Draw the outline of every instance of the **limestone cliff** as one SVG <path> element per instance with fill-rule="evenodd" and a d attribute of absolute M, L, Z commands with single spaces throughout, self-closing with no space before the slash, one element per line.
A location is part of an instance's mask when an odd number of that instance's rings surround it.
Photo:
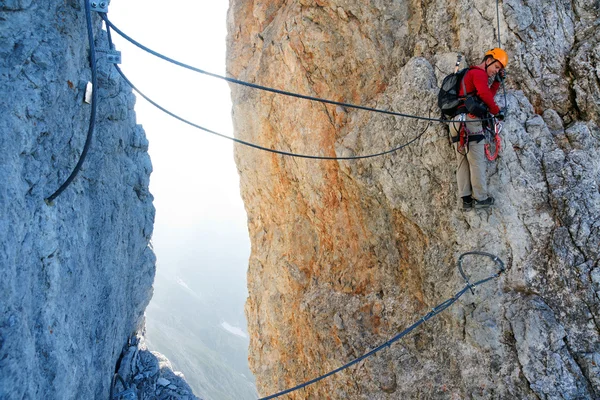
<path fill-rule="evenodd" d="M 148 145 L 143 129 L 135 122 L 134 96 L 99 52 L 98 63 L 98 112 L 94 139 L 81 171 L 70 187 L 50 206 L 44 202 L 70 174 L 80 155 L 88 129 L 91 107 L 83 101 L 86 84 L 90 79 L 89 50 L 83 1 L 65 1 L 33 2 L 29 0 L 0 1 L 0 364 L 0 399 L 107 399 L 122 350 L 132 336 L 143 329 L 143 312 L 151 297 L 156 260 L 149 243 L 153 228 L 154 210 L 148 187 L 151 164 L 147 151 Z M 173 398 L 194 398 L 186 384 L 161 388 L 161 375 L 169 375 L 167 364 L 143 348 L 135 351 L 134 363 L 120 362 L 120 372 L 131 395 L 152 393 L 157 398 L 165 398 L 168 391 Z M 107 48 L 106 37 L 101 34 L 99 16 L 92 16 L 97 46 Z"/>
<path fill-rule="evenodd" d="M 504 145 L 499 159 L 488 167 L 489 186 L 498 203 L 492 210 L 464 213 L 457 208 L 454 156 L 443 126 L 294 99 L 232 85 L 234 128 L 239 138 L 282 150 L 328 156 L 376 153 L 405 143 L 427 128 L 423 139 L 396 154 L 363 161 L 317 161 L 284 157 L 236 146 L 236 155 L 252 244 L 248 275 L 250 297 L 246 309 L 251 334 L 250 363 L 262 394 L 266 395 L 300 383 L 340 366 L 393 336 L 452 294 L 464 284 L 454 264 L 459 254 L 473 249 L 495 253 L 507 263 L 507 272 L 397 344 L 363 363 L 292 395 L 296 398 L 368 399 L 428 398 L 453 399 L 600 399 L 600 217 L 600 55 L 599 2 L 586 0 L 547 2 L 535 0 L 506 0 L 499 2 L 501 39 L 510 56 L 507 98 L 509 113 L 502 135 Z M 469 64 L 479 63 L 485 50 L 495 46 L 496 2 L 477 0 L 378 1 L 338 0 L 231 0 L 228 21 L 228 72 L 234 77 L 295 92 L 418 115 L 437 116 L 436 95 L 441 79 L 452 71 L 457 51 L 465 55 Z M 482 277 L 490 272 L 489 264 L 477 263 L 473 273 Z"/>

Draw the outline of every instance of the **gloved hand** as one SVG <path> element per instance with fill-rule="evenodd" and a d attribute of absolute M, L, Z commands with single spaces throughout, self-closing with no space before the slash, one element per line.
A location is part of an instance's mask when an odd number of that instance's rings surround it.
<path fill-rule="evenodd" d="M 506 76 L 506 74 L 505 69 L 501 69 L 495 76 L 495 81 L 502 83 L 504 80 Z"/>
<path fill-rule="evenodd" d="M 503 121 L 505 118 L 505 111 L 506 110 L 502 109 L 493 117 L 500 121 Z"/>

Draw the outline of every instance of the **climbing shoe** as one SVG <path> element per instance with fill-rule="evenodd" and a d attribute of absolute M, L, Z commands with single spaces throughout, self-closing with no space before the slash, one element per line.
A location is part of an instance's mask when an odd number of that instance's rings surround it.
<path fill-rule="evenodd" d="M 494 204 L 495 200 L 495 199 L 491 196 L 484 200 L 479 201 L 481 200 L 474 199 L 474 208 L 479 209 L 488 208 Z"/>
<path fill-rule="evenodd" d="M 468 200 L 463 198 L 462 201 L 462 210 L 465 211 L 471 211 L 473 208 L 473 200 L 471 199 Z"/>

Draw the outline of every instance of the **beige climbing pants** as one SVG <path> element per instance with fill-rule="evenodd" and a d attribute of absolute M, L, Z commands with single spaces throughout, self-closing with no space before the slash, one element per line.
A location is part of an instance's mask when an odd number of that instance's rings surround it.
<path fill-rule="evenodd" d="M 486 168 L 487 164 L 484 147 L 485 141 L 483 140 L 477 142 L 469 141 L 468 146 L 462 154 L 458 152 L 458 142 L 454 144 L 455 151 L 458 165 L 457 172 L 458 193 L 460 197 L 469 196 L 469 195 L 478 200 L 484 200 L 488 198 L 486 178 Z M 467 130 L 473 134 L 482 134 L 482 129 L 481 122 L 468 122 L 474 119 L 466 115 L 465 121 Z M 453 137 L 458 136 L 460 131 L 460 122 L 455 122 L 450 124 L 450 132 Z M 454 119 L 458 119 L 458 114 Z"/>

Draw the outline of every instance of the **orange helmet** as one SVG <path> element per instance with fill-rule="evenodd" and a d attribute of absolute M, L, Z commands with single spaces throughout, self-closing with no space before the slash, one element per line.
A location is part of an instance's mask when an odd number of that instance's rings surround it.
<path fill-rule="evenodd" d="M 507 53 L 503 50 L 499 48 L 494 48 L 485 53 L 485 56 L 490 56 L 501 63 L 504 68 L 506 68 L 508 64 L 508 57 Z"/>

